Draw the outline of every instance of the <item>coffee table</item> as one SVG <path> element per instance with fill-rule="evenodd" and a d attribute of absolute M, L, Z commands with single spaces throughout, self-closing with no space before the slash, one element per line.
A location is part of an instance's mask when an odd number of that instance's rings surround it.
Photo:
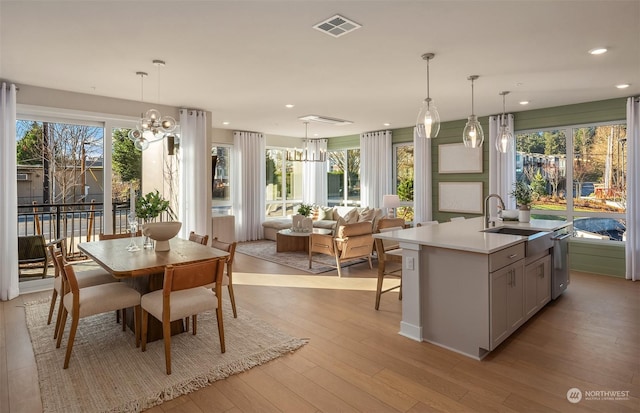
<path fill-rule="evenodd" d="M 308 252 L 309 250 L 310 234 L 321 234 L 326 235 L 331 234 L 332 231 L 328 229 L 314 228 L 312 232 L 295 232 L 290 229 L 284 229 L 277 232 L 276 239 L 276 252 L 303 251 Z"/>

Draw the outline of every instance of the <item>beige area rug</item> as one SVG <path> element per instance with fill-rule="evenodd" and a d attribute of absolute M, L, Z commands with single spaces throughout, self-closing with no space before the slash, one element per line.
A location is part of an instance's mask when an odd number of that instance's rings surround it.
<path fill-rule="evenodd" d="M 313 274 L 318 274 L 334 270 L 336 270 L 335 258 L 324 254 L 313 254 L 314 261 L 311 269 L 309 268 L 308 253 L 303 251 L 285 252 L 276 252 L 276 242 L 269 240 L 260 240 L 254 241 L 238 243 L 236 251 L 240 253 L 280 264 Z M 366 262 L 366 259 L 357 259 L 344 262 L 341 266 L 343 268 L 348 266 Z"/>
<path fill-rule="evenodd" d="M 124 333 L 112 312 L 82 319 L 81 318 L 68 370 L 62 369 L 66 348 L 70 319 L 67 325 L 61 348 L 56 349 L 53 334 L 53 324 L 46 326 L 49 300 L 42 302 L 32 302 L 25 305 L 26 319 L 35 355 L 44 412 L 68 413 L 75 412 L 138 412 L 206 386 L 213 382 L 252 368 L 300 348 L 307 341 L 289 336 L 238 307 L 238 318 L 234 320 L 229 302 L 225 300 L 224 325 L 226 353 L 220 353 L 215 312 L 204 313 L 198 316 L 198 332 L 195 336 L 189 333 L 172 336 L 172 375 L 166 376 L 163 340 L 148 343 L 146 353 L 135 347 L 134 335 L 129 329 Z"/>

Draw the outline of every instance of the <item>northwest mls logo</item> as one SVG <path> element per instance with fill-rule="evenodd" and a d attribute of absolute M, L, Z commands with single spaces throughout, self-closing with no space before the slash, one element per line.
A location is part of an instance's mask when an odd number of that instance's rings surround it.
<path fill-rule="evenodd" d="M 582 399 L 583 395 L 581 390 L 577 388 L 572 388 L 567 391 L 566 397 L 567 399 L 570 403 L 579 403 Z"/>
<path fill-rule="evenodd" d="M 615 390 L 611 391 L 607 390 L 587 390 L 583 392 L 577 388 L 572 388 L 567 391 L 566 398 L 571 403 L 578 403 L 583 400 L 587 401 L 592 400 L 604 400 L 608 401 L 621 400 L 628 400 L 630 392 L 629 391 Z"/>

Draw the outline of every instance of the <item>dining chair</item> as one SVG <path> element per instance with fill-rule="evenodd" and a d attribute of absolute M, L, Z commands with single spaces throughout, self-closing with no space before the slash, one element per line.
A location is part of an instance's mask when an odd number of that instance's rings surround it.
<path fill-rule="evenodd" d="M 193 335 L 197 334 L 197 314 L 215 309 L 216 313 L 221 352 L 225 352 L 225 346 L 221 294 L 221 285 L 224 263 L 224 257 L 191 264 L 177 265 L 166 265 L 164 275 L 163 288 L 143 295 L 141 299 L 142 317 L 142 352 L 146 351 L 148 314 L 162 322 L 166 369 L 167 376 L 171 374 L 171 321 L 180 320 L 192 315 L 193 325 Z M 215 291 L 204 287 L 215 282 Z"/>
<path fill-rule="evenodd" d="M 425 226 L 434 225 L 438 224 L 438 221 L 432 220 L 434 221 L 428 221 L 420 222 L 416 224 L 416 227 L 420 227 Z"/>
<path fill-rule="evenodd" d="M 49 254 L 52 259 L 54 266 L 54 283 L 47 323 L 48 326 L 51 322 L 53 313 L 58 295 L 60 298 L 58 312 L 54 329 L 54 339 L 57 338 L 58 332 L 63 310 L 63 299 L 65 288 L 62 273 L 63 269 L 60 263 L 66 261 L 66 239 L 62 238 L 55 243 L 51 243 L 48 247 Z M 101 269 L 90 269 L 81 271 L 75 274 L 80 288 L 96 285 L 117 282 L 117 280 L 109 273 Z"/>
<path fill-rule="evenodd" d="M 191 231 L 189 235 L 189 241 L 191 241 L 199 243 L 203 245 L 207 245 L 209 237 L 208 235 L 202 235 L 198 234 L 193 231 Z"/>
<path fill-rule="evenodd" d="M 402 300 L 402 250 L 399 246 L 399 241 L 386 240 L 375 238 L 375 243 L 378 260 L 378 269 L 375 308 L 378 311 L 381 295 L 392 290 L 399 289 L 399 295 L 398 299 Z M 382 218 L 378 224 L 378 232 L 384 232 L 403 229 L 405 224 L 404 219 L 400 218 Z M 385 275 L 386 276 L 391 276 L 400 278 L 400 282 L 398 285 L 382 290 Z M 400 264 L 392 266 L 395 269 L 389 269 L 387 265 L 391 263 Z"/>
<path fill-rule="evenodd" d="M 128 233 L 113 234 L 109 234 L 99 233 L 98 237 L 99 241 L 108 240 L 114 239 L 129 238 L 131 237 L 131 233 L 127 232 Z M 136 231 L 135 236 L 138 237 L 142 236 L 142 231 L 139 229 L 140 230 Z"/>
<path fill-rule="evenodd" d="M 62 257 L 58 256 L 59 263 L 63 269 L 61 273 L 64 280 L 65 292 L 62 299 L 64 303 L 60 328 L 57 339 L 56 348 L 60 347 L 68 314 L 70 313 L 72 319 L 63 368 L 68 368 L 79 320 L 86 317 L 111 311 L 122 309 L 124 319 L 126 308 L 134 307 L 135 317 L 135 339 L 136 347 L 140 346 L 140 301 L 141 297 L 139 292 L 123 283 L 116 282 L 97 285 L 80 288 L 73 266 L 63 262 Z"/>
<path fill-rule="evenodd" d="M 230 253 L 225 260 L 226 263 L 222 281 L 222 286 L 227 286 L 228 291 L 232 307 L 234 318 L 237 318 L 237 313 L 234 293 L 233 288 L 233 280 L 232 276 L 233 272 L 233 264 L 237 242 L 228 243 L 221 241 L 216 237 L 214 237 L 211 242 L 211 247 L 217 249 Z M 215 286 L 211 286 L 211 288 L 215 288 Z"/>
<path fill-rule="evenodd" d="M 17 240 L 18 258 L 18 277 L 26 276 L 20 270 L 24 268 L 32 268 L 38 266 L 42 266 L 42 278 L 46 278 L 48 267 L 48 260 L 46 244 L 44 236 L 40 235 L 32 235 L 28 236 L 18 236 Z M 40 274 L 28 274 L 29 276 Z"/>

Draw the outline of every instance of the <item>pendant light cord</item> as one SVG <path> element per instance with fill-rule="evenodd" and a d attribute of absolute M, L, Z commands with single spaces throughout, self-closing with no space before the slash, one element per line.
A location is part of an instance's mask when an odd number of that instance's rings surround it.
<path fill-rule="evenodd" d="M 474 109 L 474 79 L 471 79 L 472 97 L 472 116 L 475 116 Z"/>
<path fill-rule="evenodd" d="M 430 59 L 427 59 L 427 68 L 426 72 L 427 76 L 427 88 L 426 86 L 427 92 L 427 100 L 428 104 L 429 104 L 431 100 L 430 97 L 430 86 L 429 81 L 430 79 L 429 64 Z"/>

